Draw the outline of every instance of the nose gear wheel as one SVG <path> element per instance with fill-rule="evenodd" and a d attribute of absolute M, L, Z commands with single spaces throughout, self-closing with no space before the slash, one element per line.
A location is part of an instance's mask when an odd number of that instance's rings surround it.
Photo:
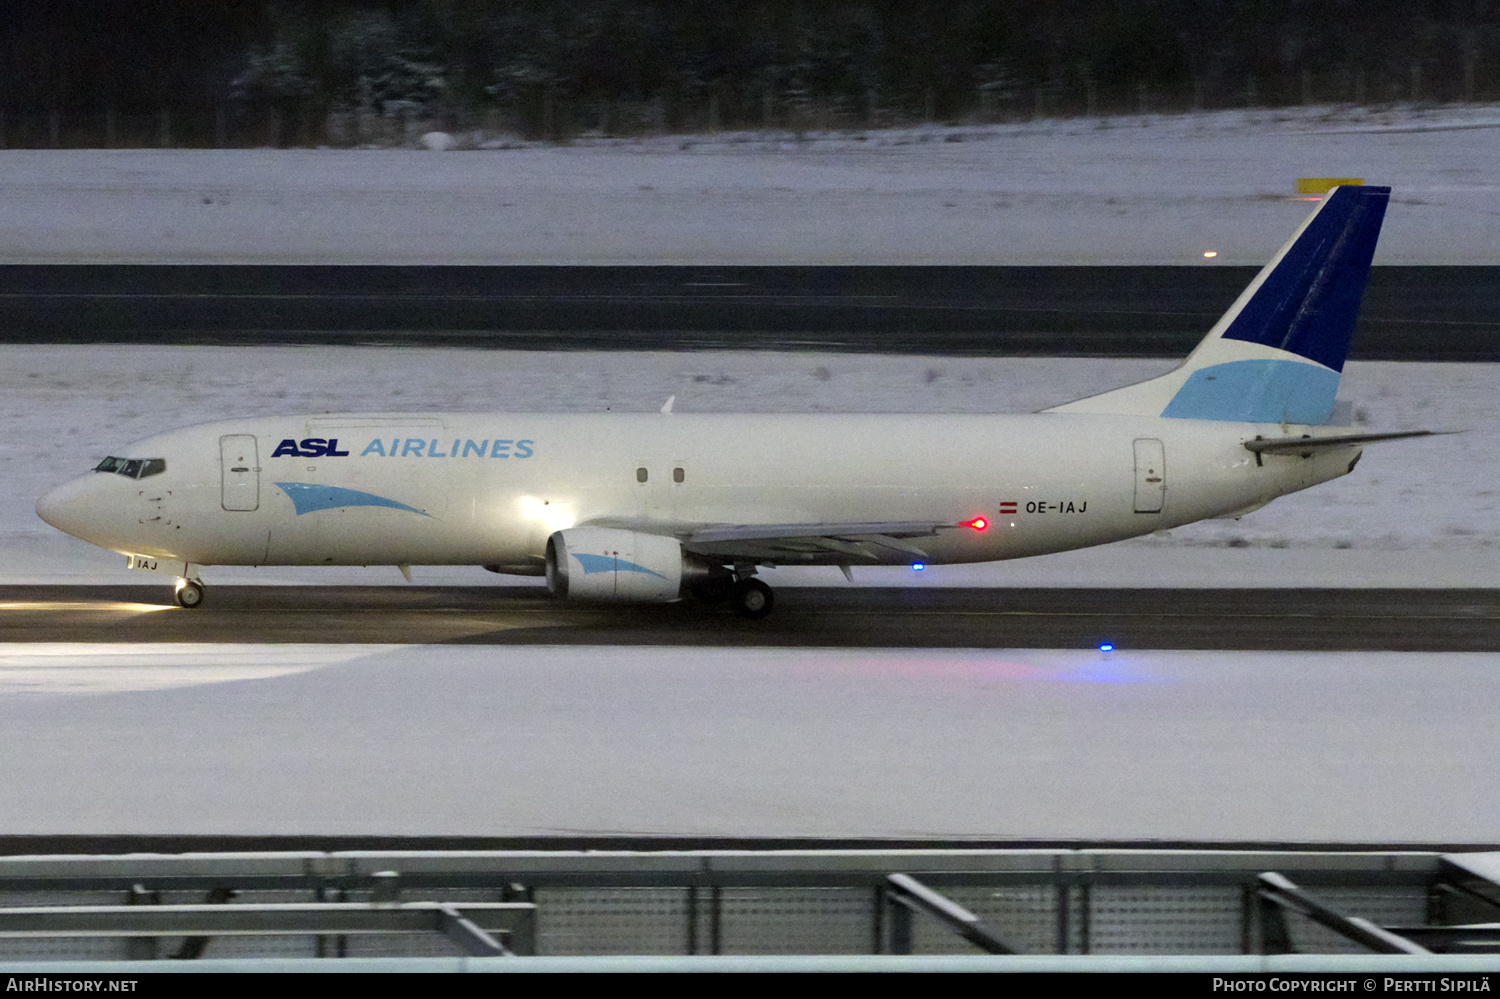
<path fill-rule="evenodd" d="M 186 579 L 182 579 L 176 584 L 175 593 L 175 598 L 178 605 L 185 609 L 193 609 L 200 606 L 205 596 L 205 588 L 201 581 Z"/>

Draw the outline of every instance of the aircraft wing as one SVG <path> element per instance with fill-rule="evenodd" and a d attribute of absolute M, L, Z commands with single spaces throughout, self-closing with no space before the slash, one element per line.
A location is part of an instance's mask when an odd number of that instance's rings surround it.
<path fill-rule="evenodd" d="M 894 561 L 926 558 L 929 554 L 912 539 L 935 537 L 939 530 L 956 528 L 959 524 L 923 522 L 872 522 L 710 526 L 697 529 L 681 537 L 684 550 L 729 561 L 737 559 L 796 564 L 846 564 L 852 559 L 878 564 Z"/>
<path fill-rule="evenodd" d="M 725 525 L 680 525 L 646 521 L 622 522 L 611 520 L 609 526 L 626 526 L 637 531 L 677 537 L 686 551 L 728 562 L 743 560 L 770 564 L 847 565 L 852 561 L 879 564 L 928 558 L 928 553 L 917 543 L 919 539 L 937 536 L 938 532 L 971 525 L 926 521 L 805 523 Z"/>

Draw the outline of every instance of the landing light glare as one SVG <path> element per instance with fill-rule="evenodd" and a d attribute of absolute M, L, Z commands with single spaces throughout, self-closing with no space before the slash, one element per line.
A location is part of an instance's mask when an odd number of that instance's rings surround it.
<path fill-rule="evenodd" d="M 167 604 L 152 604 L 124 601 L 10 601 L 0 603 L 0 611 L 54 611 L 77 612 L 90 611 L 94 612 L 109 611 L 135 614 L 159 611 L 170 609 Z"/>
<path fill-rule="evenodd" d="M 576 518 L 572 510 L 561 504 L 552 503 L 537 497 L 526 496 L 519 499 L 519 510 L 523 518 L 537 523 L 544 527 L 549 533 L 573 527 Z"/>

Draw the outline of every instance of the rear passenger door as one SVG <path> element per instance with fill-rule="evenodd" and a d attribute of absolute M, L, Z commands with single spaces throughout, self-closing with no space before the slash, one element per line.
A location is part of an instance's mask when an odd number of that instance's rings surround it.
<path fill-rule="evenodd" d="M 1166 484 L 1164 445 L 1160 439 L 1135 439 L 1134 444 L 1135 488 L 1135 503 L 1134 508 L 1136 513 L 1159 513 L 1163 510 Z"/>

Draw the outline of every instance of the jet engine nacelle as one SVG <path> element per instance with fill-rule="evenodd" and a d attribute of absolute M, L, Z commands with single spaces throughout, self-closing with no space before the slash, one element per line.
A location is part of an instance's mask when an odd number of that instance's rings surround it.
<path fill-rule="evenodd" d="M 621 529 L 580 527 L 555 532 L 548 540 L 546 551 L 546 575 L 549 591 L 555 595 L 576 599 L 606 601 L 665 602 L 677 600 L 682 592 L 684 557 L 680 542 L 674 538 Z"/>

